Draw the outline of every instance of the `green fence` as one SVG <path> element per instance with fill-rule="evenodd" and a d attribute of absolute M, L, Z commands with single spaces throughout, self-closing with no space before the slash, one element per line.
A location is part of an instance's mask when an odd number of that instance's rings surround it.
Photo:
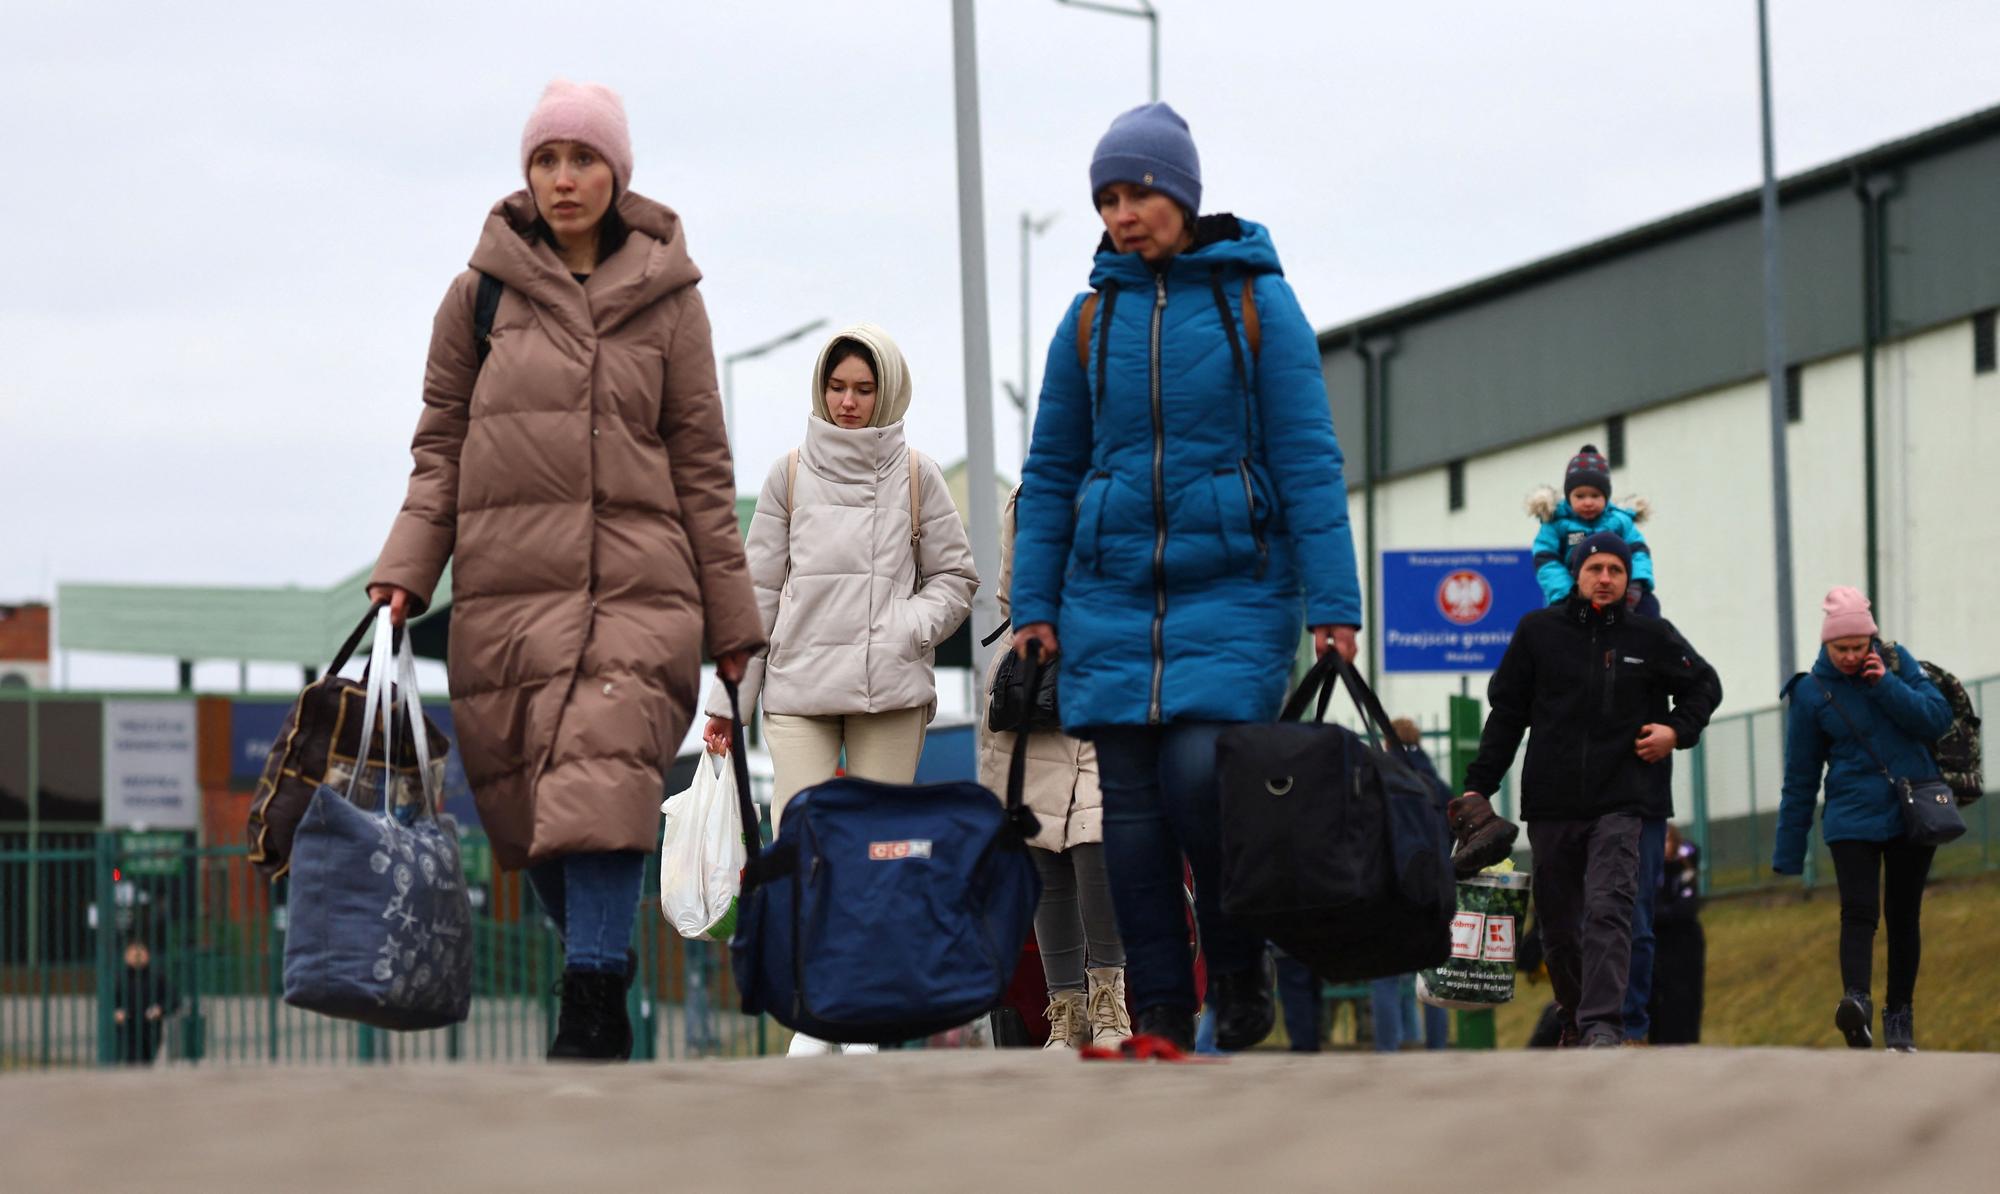
<path fill-rule="evenodd" d="M 244 847 L 197 847 L 186 834 L 53 829 L 0 835 L 0 1069 L 130 1064 L 237 1064 L 539 1061 L 554 1030 L 562 958 L 556 936 L 519 876 L 496 872 L 480 839 L 467 841 L 467 868 L 475 905 L 475 970 L 472 1015 L 460 1026 L 415 1034 L 380 1031 L 288 1007 L 281 998 L 286 915 L 284 884 L 272 887 L 249 866 Z M 741 1015 L 723 946 L 682 940 L 659 916 L 656 861 L 649 862 L 634 944 L 641 960 L 629 1000 L 637 1059 L 759 1055 L 773 1042 L 763 1020 Z"/>

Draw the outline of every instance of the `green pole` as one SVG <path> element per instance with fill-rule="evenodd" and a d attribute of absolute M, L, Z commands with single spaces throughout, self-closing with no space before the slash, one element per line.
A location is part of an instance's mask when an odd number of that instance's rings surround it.
<path fill-rule="evenodd" d="M 1751 884 L 1755 885 L 1757 876 L 1761 873 L 1758 861 L 1761 854 L 1757 807 L 1757 780 L 1755 714 L 1745 718 L 1746 742 L 1747 746 L 1746 755 L 1748 778 L 1749 810 L 1748 824 L 1750 839 L 1750 866 Z"/>
<path fill-rule="evenodd" d="M 36 973 L 39 991 L 41 1024 L 39 1062 L 44 1069 L 51 1064 L 52 1007 L 51 1002 L 50 969 L 43 955 L 42 892 L 39 833 L 39 695 L 31 689 L 26 700 L 27 732 L 26 753 L 27 761 L 26 794 L 29 813 L 27 843 L 28 855 L 26 904 L 27 918 L 27 956 Z"/>
<path fill-rule="evenodd" d="M 1453 792 L 1464 792 L 1467 772 L 1477 756 L 1482 729 L 1481 704 L 1476 698 L 1461 694 L 1449 697 L 1450 755 Z M 1494 1049 L 1497 1037 L 1493 1010 L 1457 1012 L 1457 1046 L 1462 1049 Z"/>
<path fill-rule="evenodd" d="M 1710 895 L 1710 870 L 1712 866 L 1707 793 L 1706 741 L 1698 741 L 1691 752 L 1692 788 L 1694 807 L 1694 829 L 1696 841 L 1704 865 L 1698 867 L 1698 885 L 1700 894 L 1704 897 Z"/>
<path fill-rule="evenodd" d="M 1458 1011 L 1457 1016 L 1457 1048 L 1462 1049 L 1478 1049 L 1491 1050 L 1497 1048 L 1497 1039 L 1495 1013 L 1490 1009 L 1475 1011 Z"/>
<path fill-rule="evenodd" d="M 1463 792 L 1467 773 L 1477 755 L 1482 730 L 1481 703 L 1475 698 L 1465 695 L 1454 695 L 1449 698 L 1450 754 L 1451 781 L 1455 792 Z"/>
<path fill-rule="evenodd" d="M 95 835 L 95 900 L 98 911 L 95 938 L 97 1062 L 102 1067 L 118 1063 L 117 1032 L 115 1021 L 118 958 L 114 946 L 116 935 L 115 881 L 114 872 L 118 857 L 116 843 L 111 832 L 101 831 Z M 127 1029 L 143 1040 L 143 1023 L 130 1023 Z M 127 1009 L 127 1016 L 144 1017 L 145 1008 L 137 1006 Z M 158 961 L 164 967 L 164 957 Z"/>

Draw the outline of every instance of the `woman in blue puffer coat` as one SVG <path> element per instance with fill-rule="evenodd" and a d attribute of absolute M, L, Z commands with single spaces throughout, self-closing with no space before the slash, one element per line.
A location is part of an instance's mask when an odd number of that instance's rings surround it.
<path fill-rule="evenodd" d="M 1936 848 L 1907 841 L 1891 775 L 1905 780 L 1936 779 L 1941 774 L 1928 746 L 1952 727 L 1952 708 L 1908 649 L 1880 642 L 1867 598 L 1854 588 L 1834 587 L 1824 600 L 1823 649 L 1813 667 L 1787 684 L 1786 760 L 1772 866 L 1781 875 L 1802 872 L 1817 797 L 1823 784 L 1826 799 L 1820 832 L 1833 859 L 1840 899 L 1839 961 L 1845 992 L 1834 1019 L 1850 1047 L 1867 1048 L 1873 1044 L 1871 986 L 1873 943 L 1878 918 L 1886 921 L 1888 970 L 1882 1024 L 1886 1047 L 1900 1052 L 1915 1052 L 1912 1000 L 1921 952 L 1920 901 Z"/>
<path fill-rule="evenodd" d="M 1274 1012 L 1262 943 L 1221 914 L 1215 737 L 1233 723 L 1272 720 L 1280 709 L 1301 634 L 1310 625 L 1317 650 L 1354 655 L 1361 608 L 1347 497 L 1315 339 L 1262 226 L 1227 215 L 1198 216 L 1201 185 L 1197 153 L 1185 122 L 1164 103 L 1121 114 L 1097 146 L 1090 172 L 1093 200 L 1106 229 L 1091 277 L 1092 292 L 1074 301 L 1051 344 L 1020 504 L 1012 598 L 1019 650 L 1061 651 L 1061 709 L 1066 731 L 1095 741 L 1099 757 L 1106 857 L 1138 1029 L 1190 1046 L 1196 1002 L 1185 918 L 1182 861 L 1191 869 L 1220 1047 L 1246 1049 L 1270 1031 Z"/>

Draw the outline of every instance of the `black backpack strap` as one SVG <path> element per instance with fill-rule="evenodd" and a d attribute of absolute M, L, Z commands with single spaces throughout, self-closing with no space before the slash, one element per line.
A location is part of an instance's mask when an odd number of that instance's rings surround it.
<path fill-rule="evenodd" d="M 732 722 L 729 756 L 736 784 L 739 819 L 746 848 L 746 863 L 741 876 L 739 899 L 746 899 L 766 876 L 761 866 L 762 858 L 760 819 L 752 796 L 739 685 L 725 677 L 718 677 L 722 681 L 730 703 Z"/>
<path fill-rule="evenodd" d="M 1886 779 L 1894 784 L 1895 780 L 1886 765 L 1831 691 L 1818 677 L 1814 675 L 1813 682 L 1843 722 L 1856 741 L 1869 756 Z"/>
<path fill-rule="evenodd" d="M 1006 818 L 1017 844 L 1026 844 L 1041 832 L 1039 818 L 1025 803 L 1025 784 L 1029 734 L 1024 727 L 1016 735 L 1010 762 L 1005 799 Z M 1040 643 L 1031 639 L 1026 646 L 1025 662 L 1028 669 L 1028 681 L 1025 691 L 1032 693 L 1037 690 L 1044 665 L 1040 655 Z"/>
<path fill-rule="evenodd" d="M 491 334 L 504 286 L 498 278 L 481 271 L 475 299 L 473 328 L 477 361 L 482 366 L 489 353 Z"/>

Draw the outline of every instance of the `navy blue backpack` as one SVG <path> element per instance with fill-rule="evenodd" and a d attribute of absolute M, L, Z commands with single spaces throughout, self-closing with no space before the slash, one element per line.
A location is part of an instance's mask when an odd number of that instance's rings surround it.
<path fill-rule="evenodd" d="M 778 838 L 750 859 L 744 871 L 737 931 L 729 947 L 744 1014 L 769 1014 L 786 1027 L 829 1042 L 889 1044 L 959 1027 L 1000 1005 L 1030 931 L 1041 885 L 1026 844 L 1039 827 L 1023 800 L 1025 734 L 1018 737 L 1004 806 L 986 787 L 970 782 L 904 786 L 840 777 L 801 791 L 787 806 Z M 751 798 L 735 687 L 728 684 L 736 728 L 731 750 L 742 822 L 752 843 L 758 822 Z"/>

